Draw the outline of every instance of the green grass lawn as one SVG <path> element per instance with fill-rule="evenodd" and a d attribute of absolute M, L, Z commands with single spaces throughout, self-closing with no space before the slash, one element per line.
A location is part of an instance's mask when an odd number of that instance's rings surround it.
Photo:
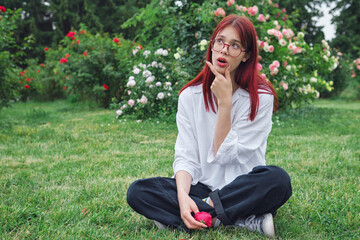
<path fill-rule="evenodd" d="M 114 117 L 114 111 L 80 106 L 64 101 L 47 103 L 32 102 L 15 104 L 12 108 L 1 110 L 0 120 L 0 239 L 217 239 L 265 239 L 262 235 L 238 229 L 211 229 L 189 233 L 169 229 L 162 231 L 158 230 L 152 222 L 134 212 L 126 203 L 126 191 L 131 182 L 139 178 L 158 176 L 172 176 L 172 164 L 177 130 L 174 122 L 168 123 L 157 120 L 138 122 L 134 119 L 119 120 Z M 289 113 L 278 113 L 273 117 L 274 125 L 268 141 L 267 163 L 281 166 L 291 175 L 293 187 L 293 197 L 279 210 L 275 219 L 278 239 L 360 239 L 360 103 L 323 100 L 319 100 L 313 106 Z"/>

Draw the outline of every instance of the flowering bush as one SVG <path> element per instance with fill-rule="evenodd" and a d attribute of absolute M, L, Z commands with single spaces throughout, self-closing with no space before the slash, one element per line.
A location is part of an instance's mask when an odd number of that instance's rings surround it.
<path fill-rule="evenodd" d="M 186 72 L 182 71 L 180 65 L 175 60 L 180 58 L 182 53 L 181 49 L 177 49 L 177 53 L 172 53 L 171 49 L 165 49 L 161 48 L 157 49 L 143 49 L 141 45 L 140 45 L 133 49 L 131 62 L 133 63 L 132 69 L 127 75 L 125 94 L 122 101 L 118 104 L 119 108 L 117 112 L 118 117 L 125 114 L 133 114 L 138 118 L 144 119 L 161 115 L 169 116 L 170 115 L 175 114 L 177 107 L 177 101 L 179 88 L 183 83 L 182 79 L 189 77 Z"/>
<path fill-rule="evenodd" d="M 331 54 L 331 49 L 326 41 L 310 46 L 304 39 L 305 32 L 299 32 L 294 28 L 292 23 L 293 17 L 286 14 L 286 9 L 281 9 L 278 4 L 269 0 L 260 2 L 253 0 L 245 1 L 242 5 L 238 5 L 232 0 L 226 1 L 205 1 L 201 4 L 185 1 L 176 1 L 176 5 L 173 1 L 153 1 L 148 7 L 151 11 L 147 8 L 124 24 L 124 27 L 135 25 L 139 22 L 144 21 L 144 30 L 137 38 L 139 42 L 146 42 L 150 45 L 157 46 L 158 42 L 167 42 L 172 49 L 180 47 L 185 54 L 179 60 L 191 77 L 186 80 L 191 80 L 199 71 L 204 63 L 199 64 L 200 59 L 204 56 L 208 41 L 214 28 L 221 19 L 227 15 L 231 14 L 244 15 L 252 21 L 257 31 L 260 63 L 258 67 L 261 72 L 274 86 L 278 94 L 280 108 L 299 106 L 303 103 L 319 97 L 323 91 L 332 91 L 333 85 L 331 73 L 338 65 L 338 59 Z M 155 26 L 161 26 L 162 31 L 160 32 L 154 30 Z"/>
<path fill-rule="evenodd" d="M 358 59 L 353 60 L 351 66 L 350 64 L 351 76 L 351 77 L 355 80 L 351 81 L 350 85 L 355 93 L 354 96 L 356 99 L 360 99 L 360 58 L 356 58 Z"/>
<path fill-rule="evenodd" d="M 0 6 L 0 30 L 1 34 L 0 41 L 0 111 L 2 107 L 9 106 L 9 102 L 18 100 L 21 96 L 20 89 L 26 93 L 29 88 L 29 85 L 27 86 L 22 85 L 18 80 L 17 74 L 18 70 L 13 61 L 14 57 L 18 56 L 18 54 L 22 54 L 22 51 L 20 51 L 15 55 L 12 56 L 9 51 L 11 47 L 16 47 L 17 49 L 21 49 L 21 46 L 15 46 L 15 41 L 12 35 L 12 31 L 14 31 L 16 27 L 16 23 L 20 18 L 20 10 L 15 11 L 7 10 L 4 6 Z"/>
<path fill-rule="evenodd" d="M 46 56 L 45 62 L 36 66 L 32 63 L 28 69 L 38 69 L 34 72 L 40 71 L 41 79 L 38 88 L 41 98 L 51 100 L 68 95 L 75 100 L 94 100 L 103 106 L 108 107 L 111 102 L 112 97 L 121 98 L 124 89 L 122 79 L 128 68 L 128 59 L 130 54 L 131 46 L 130 42 L 121 38 L 116 41 L 106 35 L 103 36 L 99 34 L 93 35 L 87 32 L 85 25 L 81 25 L 80 30 L 67 33 L 57 49 L 52 49 L 46 46 L 44 49 Z"/>

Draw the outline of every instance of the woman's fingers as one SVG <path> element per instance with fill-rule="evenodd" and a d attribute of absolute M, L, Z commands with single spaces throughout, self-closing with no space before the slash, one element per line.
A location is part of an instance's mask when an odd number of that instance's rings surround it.
<path fill-rule="evenodd" d="M 206 61 L 206 63 L 215 76 L 218 77 L 220 73 L 219 74 L 213 65 L 211 65 L 213 64 L 208 61 Z"/>

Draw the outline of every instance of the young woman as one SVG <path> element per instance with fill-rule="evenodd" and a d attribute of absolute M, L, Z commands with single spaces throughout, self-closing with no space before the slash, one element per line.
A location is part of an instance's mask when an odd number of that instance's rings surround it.
<path fill-rule="evenodd" d="M 209 212 L 213 218 L 213 226 L 224 225 L 243 227 L 274 237 L 275 233 L 273 218 L 278 208 L 288 200 L 292 193 L 289 175 L 279 167 L 265 165 L 265 154 L 268 136 L 272 127 L 272 112 L 276 109 L 277 97 L 272 85 L 260 76 L 257 67 L 258 60 L 257 37 L 253 24 L 245 17 L 230 15 L 223 19 L 214 30 L 207 52 L 206 64 L 201 72 L 180 91 L 177 116 L 178 135 L 175 147 L 175 160 L 173 164 L 174 178 L 165 178 L 161 177 L 137 180 L 128 188 L 127 201 L 134 210 L 148 218 L 155 220 L 156 225 L 161 228 L 167 226 L 176 228 L 193 229 L 205 229 L 206 225 L 194 219 L 193 214 L 199 211 Z"/>

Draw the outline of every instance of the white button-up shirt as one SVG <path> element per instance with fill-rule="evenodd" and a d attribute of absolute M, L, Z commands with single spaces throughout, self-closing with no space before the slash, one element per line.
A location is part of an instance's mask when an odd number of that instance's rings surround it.
<path fill-rule="evenodd" d="M 241 175 L 249 172 L 256 166 L 261 165 L 265 165 L 265 155 L 268 136 L 272 127 L 272 117 L 274 96 L 269 94 L 259 94 L 259 109 L 254 121 L 250 121 L 249 117 L 250 105 L 250 97 L 248 92 L 240 88 L 237 89 L 232 98 L 231 117 L 231 129 L 214 157 L 213 144 L 217 115 L 211 110 L 206 112 L 202 88 L 202 83 L 201 85 L 188 87 L 180 94 L 178 104 L 178 111 L 176 117 L 178 132 L 175 148 L 175 160 L 173 164 L 174 175 L 180 170 L 184 170 L 192 176 L 192 185 L 200 182 L 208 186 L 211 190 L 220 189 L 231 182 L 237 177 Z"/>

